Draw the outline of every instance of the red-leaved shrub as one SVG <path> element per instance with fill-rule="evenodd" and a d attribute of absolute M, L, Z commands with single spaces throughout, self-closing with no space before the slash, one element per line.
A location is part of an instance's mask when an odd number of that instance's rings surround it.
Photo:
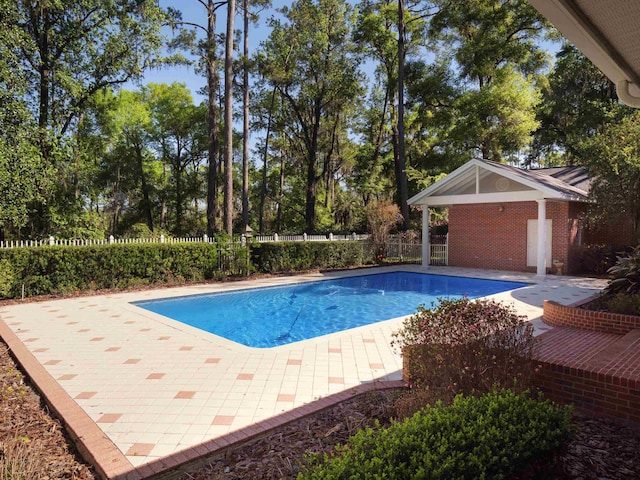
<path fill-rule="evenodd" d="M 533 363 L 531 359 L 534 339 L 532 327 L 510 307 L 492 300 L 473 300 L 463 299 L 441 299 L 438 305 L 429 311 L 420 305 L 417 313 L 405 321 L 401 330 L 394 334 L 393 346 L 402 352 L 405 378 L 409 385 L 415 392 L 414 399 L 421 399 L 421 405 L 426 399 L 446 401 L 461 393 L 475 395 L 487 393 L 497 388 L 504 388 L 519 391 L 528 390 L 532 385 Z"/>

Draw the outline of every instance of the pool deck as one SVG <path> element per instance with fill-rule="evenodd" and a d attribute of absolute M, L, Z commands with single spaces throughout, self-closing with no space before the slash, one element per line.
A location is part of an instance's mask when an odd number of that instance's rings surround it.
<path fill-rule="evenodd" d="M 279 347 L 264 349 L 249 348 L 129 304 L 134 301 L 286 284 L 398 270 L 530 282 L 528 287 L 489 296 L 513 305 L 535 325 L 537 334 L 552 328 L 541 322 L 543 299 L 570 305 L 591 296 L 604 286 L 604 280 L 551 275 L 539 280 L 532 274 L 443 267 L 400 266 L 269 278 L 223 283 L 215 283 L 0 306 L 0 335 L 53 409 L 62 418 L 84 457 L 93 463 L 102 478 L 143 479 L 211 454 L 331 405 L 360 392 L 401 384 L 401 357 L 390 345 L 392 333 L 400 327 L 403 319 L 394 319 Z"/>

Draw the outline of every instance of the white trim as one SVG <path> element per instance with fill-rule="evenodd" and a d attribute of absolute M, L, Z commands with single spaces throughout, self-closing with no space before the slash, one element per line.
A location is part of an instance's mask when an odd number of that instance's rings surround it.
<path fill-rule="evenodd" d="M 427 197 L 421 205 L 436 206 L 446 206 L 462 204 L 503 203 L 515 202 L 534 201 L 544 198 L 543 192 L 532 190 L 527 191 L 507 192 L 457 195 L 441 196 Z"/>
<path fill-rule="evenodd" d="M 606 38 L 606 32 L 600 33 L 576 3 L 565 0 L 529 0 L 530 4 L 544 16 L 572 43 L 588 58 L 612 81 L 616 84 L 619 99 L 628 105 L 636 108 L 640 108 L 640 86 L 633 82 L 634 74 L 627 70 L 631 68 L 609 42 Z"/>
<path fill-rule="evenodd" d="M 535 190 L 535 197 L 530 198 L 530 191 L 516 191 L 504 192 L 510 200 L 500 196 L 496 201 L 525 201 L 530 199 L 547 198 L 551 199 L 580 201 L 586 199 L 578 194 L 572 195 L 559 192 L 523 175 L 519 175 L 507 169 L 500 168 L 478 159 L 473 159 L 422 191 L 408 200 L 408 205 L 428 205 L 439 206 L 460 203 L 473 203 L 475 202 L 462 200 L 472 196 L 468 194 L 456 195 L 437 195 L 437 192 L 452 186 L 459 182 L 463 176 L 467 175 L 466 180 L 469 180 L 469 173 L 475 176 L 476 192 L 479 192 L 479 186 L 480 170 L 483 169 L 487 171 L 509 179 L 515 182 Z M 486 200 L 481 203 L 488 203 L 495 200 Z M 482 195 L 494 195 L 492 194 L 477 194 L 478 198 Z M 470 170 L 475 167 L 475 172 Z M 446 201 L 440 199 L 447 199 Z"/>
<path fill-rule="evenodd" d="M 422 267 L 428 268 L 430 261 L 429 228 L 430 229 L 429 223 L 430 217 L 429 206 L 424 206 L 422 212 Z"/>
<path fill-rule="evenodd" d="M 480 179 L 479 166 L 476 165 L 475 174 L 475 192 L 476 194 L 480 194 Z"/>
<path fill-rule="evenodd" d="M 632 89 L 638 91 L 638 87 L 636 84 L 632 83 L 625 79 L 624 79 L 617 82 L 616 87 L 616 91 L 619 98 L 622 102 L 629 106 L 636 108 L 640 108 L 640 96 L 633 95 L 631 92 Z"/>
<path fill-rule="evenodd" d="M 546 199 L 537 200 L 538 204 L 538 217 L 537 240 L 537 272 L 536 276 L 541 277 L 546 276 L 547 240 L 546 239 L 547 235 L 546 230 Z"/>

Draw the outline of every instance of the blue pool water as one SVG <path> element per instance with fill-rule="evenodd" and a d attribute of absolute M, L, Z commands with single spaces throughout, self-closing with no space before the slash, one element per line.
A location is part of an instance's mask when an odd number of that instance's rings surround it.
<path fill-rule="evenodd" d="M 475 298 L 522 287 L 528 284 L 522 283 L 405 272 L 391 272 L 277 287 L 260 288 L 224 293 L 206 294 L 136 302 L 133 303 L 140 307 L 250 347 L 266 348 L 286 344 L 414 313 L 420 303 L 428 307 L 439 298 L 467 297 Z"/>

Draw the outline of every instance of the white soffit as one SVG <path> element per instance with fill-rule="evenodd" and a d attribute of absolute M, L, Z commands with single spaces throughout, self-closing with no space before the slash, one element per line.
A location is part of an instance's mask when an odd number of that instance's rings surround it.
<path fill-rule="evenodd" d="M 413 205 L 421 205 L 442 206 L 456 204 L 528 201 L 545 198 L 564 200 L 574 199 L 568 198 L 560 192 L 526 176 L 526 174 L 502 165 L 492 163 L 474 159 L 455 170 L 439 181 L 409 199 L 408 204 Z M 491 182 L 496 188 L 492 189 L 480 188 L 483 180 L 489 177 L 496 177 Z M 504 191 L 497 182 L 499 177 L 509 180 Z"/>
<path fill-rule="evenodd" d="M 623 103 L 640 109 L 640 1 L 636 0 L 528 0 L 532 5 L 545 17 L 610 79 L 616 84 L 618 96 Z"/>

